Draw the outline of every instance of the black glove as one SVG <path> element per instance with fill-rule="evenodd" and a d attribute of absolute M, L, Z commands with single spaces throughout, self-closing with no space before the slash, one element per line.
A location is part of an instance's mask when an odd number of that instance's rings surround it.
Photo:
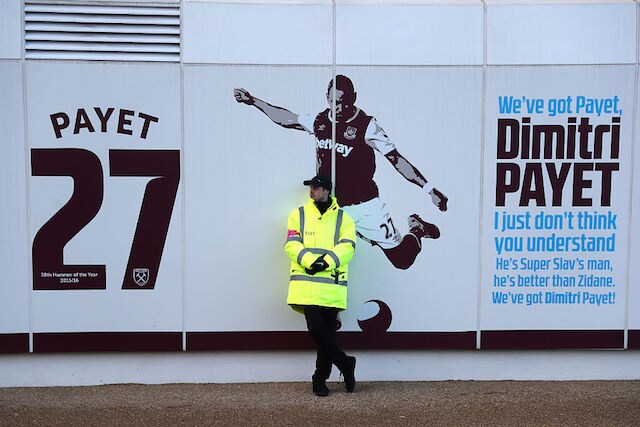
<path fill-rule="evenodd" d="M 328 268 L 328 264 L 323 258 L 323 256 L 321 256 L 309 267 L 311 268 L 305 269 L 305 270 L 308 274 L 313 275 Z"/>

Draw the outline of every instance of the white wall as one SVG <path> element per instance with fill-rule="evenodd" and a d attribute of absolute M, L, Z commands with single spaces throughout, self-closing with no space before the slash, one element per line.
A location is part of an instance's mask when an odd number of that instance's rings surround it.
<path fill-rule="evenodd" d="M 440 226 L 443 238 L 426 243 L 415 265 L 405 272 L 392 268 L 379 250 L 360 241 L 358 258 L 353 262 L 349 309 L 342 316 L 344 331 L 359 333 L 358 321 L 368 319 L 369 299 L 385 300 L 393 309 L 392 333 L 476 334 L 475 347 L 482 348 L 481 332 L 518 336 L 519 331 L 619 333 L 613 350 L 589 350 L 589 337 L 577 350 L 531 351 L 419 350 L 356 350 L 360 380 L 640 379 L 639 352 L 626 348 L 640 348 L 640 271 L 637 267 L 640 189 L 635 183 L 640 165 L 638 138 L 638 4 L 630 0 L 549 2 L 483 1 L 420 1 L 402 2 L 324 1 L 182 1 L 182 60 L 180 64 L 107 63 L 88 61 L 25 61 L 22 50 L 22 1 L 0 0 L 0 145 L 0 197 L 12 205 L 0 214 L 3 246 L 0 251 L 0 336 L 26 335 L 32 354 L 0 354 L 0 386 L 79 385 L 117 383 L 307 381 L 312 364 L 312 351 L 187 352 L 189 332 L 304 332 L 303 320 L 285 305 L 287 261 L 280 251 L 285 215 L 306 196 L 300 182 L 314 171 L 313 136 L 280 128 L 250 106 L 236 104 L 231 92 L 243 86 L 262 99 L 304 114 L 326 109 L 325 86 L 335 71 L 353 77 L 360 106 L 378 119 L 401 153 L 450 196 L 450 211 L 441 213 L 379 155 L 375 179 L 393 217 L 404 233 L 406 215 L 416 212 Z M 580 95 L 604 98 L 619 96 L 622 112 L 605 115 L 589 113 L 592 124 L 610 124 L 612 116 L 621 116 L 621 156 L 610 211 L 620 216 L 616 251 L 610 257 L 617 301 L 609 306 L 501 306 L 491 302 L 496 259 L 491 225 L 494 210 L 496 118 L 509 116 L 497 110 L 497 97 L 510 95 L 547 99 Z M 105 198 L 98 213 L 65 249 L 66 264 L 107 264 L 106 288 L 89 290 L 32 290 L 31 244 L 38 230 L 71 195 L 69 178 L 31 176 L 30 148 L 73 148 L 95 152 L 104 168 Z M 120 289 L 144 188 L 150 178 L 114 177 L 109 174 L 109 153 L 115 149 L 181 150 L 181 178 L 155 290 Z M 179 338 L 174 352 L 41 354 L 37 345 L 40 333 L 172 333 Z M 52 132 L 50 114 L 94 107 L 139 110 L 161 118 L 148 139 L 118 134 L 113 121 L 106 131 L 70 133 L 59 139 Z M 541 113 L 532 119 L 565 124 L 568 114 L 554 117 Z M 513 204 L 504 212 L 525 212 Z M 267 188 L 256 185 L 256 177 L 266 180 Z M 568 201 L 564 211 L 575 210 Z"/>
<path fill-rule="evenodd" d="M 124 353 L 63 354 L 53 355 L 3 356 L 0 371 L 0 384 L 5 387 L 68 386 L 128 383 L 157 384 L 184 383 L 285 382 L 309 382 L 315 357 L 311 352 L 276 352 L 222 352 L 173 354 L 165 353 L 128 354 Z M 457 351 L 362 351 L 353 353 L 358 359 L 357 381 L 366 381 L 527 380 L 636 380 L 640 378 L 639 357 L 637 352 L 621 351 L 566 351 L 544 352 L 502 351 Z M 329 381 L 339 381 L 338 371 L 334 369 Z"/>

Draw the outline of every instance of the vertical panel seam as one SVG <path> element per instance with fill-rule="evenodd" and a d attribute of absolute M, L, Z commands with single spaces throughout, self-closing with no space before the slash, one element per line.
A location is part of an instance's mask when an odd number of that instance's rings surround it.
<path fill-rule="evenodd" d="M 636 34 L 635 53 L 634 93 L 633 101 L 632 118 L 631 155 L 631 165 L 630 182 L 628 202 L 629 221 L 627 225 L 627 242 L 626 289 L 624 327 L 624 341 L 623 348 L 628 350 L 629 320 L 630 282 L 631 277 L 630 273 L 631 267 L 631 252 L 633 240 L 632 241 L 634 203 L 633 205 L 634 189 L 634 179 L 636 163 L 636 139 L 637 131 L 638 97 L 639 61 L 638 53 L 640 46 L 640 35 L 638 31 L 638 24 L 640 20 L 640 2 L 636 1 L 636 26 L 635 30 Z"/>
<path fill-rule="evenodd" d="M 24 135 L 22 143 L 24 144 L 24 161 L 25 167 L 24 171 L 25 177 L 25 192 L 26 212 L 27 216 L 26 221 L 26 235 L 27 251 L 26 255 L 27 263 L 26 269 L 27 273 L 28 319 L 29 353 L 33 353 L 33 280 L 31 243 L 32 239 L 31 226 L 30 179 L 30 159 L 29 144 L 27 96 L 27 74 L 26 63 L 23 56 L 21 63 L 22 91 L 22 98 Z"/>
<path fill-rule="evenodd" d="M 186 304 L 187 300 L 186 283 L 186 271 L 185 267 L 186 257 L 186 189 L 185 142 L 185 109 L 184 94 L 185 90 L 184 79 L 184 67 L 182 55 L 182 36 L 180 40 L 180 55 L 179 59 L 180 75 L 180 124 L 181 140 L 180 159 L 181 169 L 180 173 L 181 181 L 181 231 L 181 297 L 182 295 L 181 307 L 182 350 L 186 352 L 187 348 L 186 319 Z M 182 8 L 183 6 L 181 1 L 179 12 L 180 16 L 180 34 L 182 35 Z"/>
<path fill-rule="evenodd" d="M 336 0 L 332 0 L 332 77 L 334 94 L 332 98 L 331 113 L 332 117 L 331 122 L 332 122 L 331 147 L 331 181 L 335 184 L 336 170 L 336 154 L 335 150 L 336 146 L 336 129 L 337 125 L 336 110 L 336 60 L 337 56 L 336 52 L 337 48 L 337 33 L 336 29 L 337 21 L 337 5 Z M 335 198 L 335 191 L 336 185 L 333 186 L 332 193 Z"/>
<path fill-rule="evenodd" d="M 483 261 L 484 261 L 483 252 L 484 237 L 483 228 L 484 204 L 484 180 L 485 158 L 486 110 L 487 53 L 487 15 L 488 9 L 486 0 L 482 0 L 483 10 L 483 54 L 482 79 L 481 127 L 480 134 L 481 147 L 480 152 L 479 214 L 478 231 L 478 260 L 477 283 L 477 314 L 476 337 L 476 349 L 481 350 L 481 331 L 482 309 L 483 289 L 482 285 L 484 268 Z"/>

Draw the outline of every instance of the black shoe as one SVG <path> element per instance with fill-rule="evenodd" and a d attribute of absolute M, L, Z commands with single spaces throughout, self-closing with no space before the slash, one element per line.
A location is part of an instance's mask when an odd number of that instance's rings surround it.
<path fill-rule="evenodd" d="M 416 214 L 411 214 L 408 219 L 408 222 L 410 230 L 410 233 L 414 234 L 418 239 L 423 238 L 438 239 L 440 236 L 440 231 L 436 225 L 427 222 L 423 220 Z"/>
<path fill-rule="evenodd" d="M 356 358 L 352 356 L 348 356 L 344 367 L 342 371 L 344 378 L 344 384 L 347 392 L 354 392 L 356 383 L 355 376 Z"/>
<path fill-rule="evenodd" d="M 329 390 L 324 381 L 317 381 L 319 382 L 314 381 L 312 384 L 313 392 L 316 396 L 320 396 L 323 397 L 328 395 L 329 394 Z"/>

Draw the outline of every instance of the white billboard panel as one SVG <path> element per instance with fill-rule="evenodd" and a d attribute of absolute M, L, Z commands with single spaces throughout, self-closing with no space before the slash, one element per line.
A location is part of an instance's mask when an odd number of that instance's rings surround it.
<path fill-rule="evenodd" d="M 300 122 L 328 108 L 326 89 L 332 77 L 330 68 L 216 67 L 190 67 L 185 74 L 185 159 L 190 168 L 186 172 L 186 330 L 191 331 L 299 331 L 305 328 L 304 319 L 286 306 L 289 261 L 283 251 L 287 213 L 308 200 L 308 190 L 301 183 L 316 173 L 316 150 L 330 149 L 317 136 L 321 129 L 279 127 L 254 106 L 236 102 L 233 88 L 242 88 L 252 96 L 295 113 Z M 336 188 L 346 185 L 340 167 L 348 168 L 354 180 L 366 168 L 373 167 L 379 195 L 388 208 L 392 222 L 383 224 L 417 249 L 404 260 L 390 259 L 386 252 L 359 238 L 349 280 L 349 309 L 342 314 L 342 331 L 358 333 L 364 328 L 360 322 L 388 314 L 390 323 L 385 326 L 389 332 L 439 332 L 466 333 L 476 330 L 479 187 L 471 185 L 480 180 L 480 121 L 482 69 L 352 69 L 337 70 L 351 77 L 358 95 L 356 103 L 362 113 L 374 115 L 400 153 L 450 199 L 447 212 L 440 211 L 430 196 L 396 170 L 390 158 L 377 151 L 374 165 L 337 160 Z M 408 219 L 412 213 L 440 228 L 440 239 L 419 238 L 422 250 L 409 233 Z M 347 160 L 352 149 L 347 142 L 336 145 L 336 153 Z M 344 138 L 357 141 L 360 130 L 354 122 Z M 345 210 L 350 213 L 358 203 L 346 203 Z M 470 333 L 471 343 L 475 345 L 475 332 Z"/>
<path fill-rule="evenodd" d="M 301 182 L 315 174 L 314 149 L 304 133 L 288 131 L 271 123 L 267 117 L 236 102 L 233 88 L 245 88 L 257 97 L 270 97 L 273 102 L 313 110 L 323 107 L 324 97 L 314 95 L 324 90 L 326 76 L 330 76 L 330 68 L 212 67 L 186 67 L 185 74 L 185 164 L 189 165 L 185 173 L 185 318 L 187 331 L 247 331 L 304 329 L 297 316 L 285 303 L 288 281 L 288 260 L 283 250 L 286 233 L 286 222 L 289 211 L 304 202 L 308 192 Z"/>
<path fill-rule="evenodd" d="M 333 13 L 331 3 L 323 4 L 274 4 L 210 3 L 186 2 L 183 6 L 183 61 L 187 63 L 246 64 L 332 64 L 332 27 Z"/>
<path fill-rule="evenodd" d="M 178 66 L 85 64 L 71 63 L 29 63 L 26 68 L 30 158 L 31 166 L 30 220 L 33 256 L 33 308 L 34 330 L 38 332 L 123 331 L 182 331 L 181 222 L 180 151 L 181 147 L 180 70 Z"/>
<path fill-rule="evenodd" d="M 399 153 L 419 171 L 425 178 L 448 198 L 447 211 L 439 211 L 429 194 L 403 176 L 385 156 L 377 155 L 375 181 L 378 185 L 380 199 L 385 202 L 397 230 L 405 237 L 410 231 L 408 217 L 416 213 L 422 220 L 437 225 L 441 234 L 438 239 L 421 239 L 422 249 L 414 263 L 405 270 L 396 269 L 380 249 L 361 240 L 353 267 L 353 299 L 358 302 L 356 309 L 372 298 L 386 302 L 394 315 L 389 331 L 475 331 L 477 327 L 477 278 L 479 237 L 478 232 L 480 189 L 476 184 L 480 181 L 481 117 L 477 114 L 482 104 L 482 70 L 478 68 L 341 68 L 337 72 L 352 77 L 357 93 L 357 105 L 375 118 Z M 345 316 L 356 322 L 357 310 Z M 361 319 L 367 319 L 363 312 Z"/>
<path fill-rule="evenodd" d="M 23 34 L 22 27 L 22 1 L 18 0 L 3 0 L 0 4 L 0 58 L 13 59 L 20 59 L 22 56 L 22 38 Z"/>
<path fill-rule="evenodd" d="M 4 341 L 5 334 L 27 334 L 29 330 L 29 253 L 27 223 L 27 192 L 25 150 L 23 86 L 21 64 L 13 62 L 0 63 L 0 73 L 3 77 L 0 81 L 0 93 L 2 93 L 3 104 L 12 108 L 4 108 L 0 117 L 0 145 L 4 148 L 0 160 L 0 194 L 3 201 L 3 207 L 0 211 L 0 233 L 2 240 L 0 247 L 0 269 L 2 276 L 0 283 L 0 352 L 12 350 L 13 344 Z M 22 336 L 22 351 L 25 351 L 26 336 Z"/>
<path fill-rule="evenodd" d="M 478 65 L 483 63 L 483 8 L 481 3 L 473 5 L 458 5 L 454 7 L 443 5 L 413 5 L 381 4 L 374 7 L 366 4 L 354 5 L 338 5 L 336 9 L 336 60 L 337 64 L 354 65 L 432 65 Z"/>
<path fill-rule="evenodd" d="M 487 64 L 633 64 L 636 60 L 636 5 L 632 2 L 623 3 L 589 4 L 489 4 L 487 8 Z"/>
<path fill-rule="evenodd" d="M 622 66 L 602 67 L 506 68 L 490 69 L 487 78 L 482 270 L 481 325 L 482 330 L 613 330 L 621 340 L 625 322 L 627 254 L 630 219 L 628 209 L 632 162 L 631 154 L 634 68 Z"/>
<path fill-rule="evenodd" d="M 632 192 L 629 196 L 632 198 L 631 209 L 631 230 L 629 238 L 630 242 L 629 271 L 629 280 L 628 285 L 629 289 L 628 308 L 628 326 L 629 332 L 628 347 L 636 349 L 640 347 L 640 266 L 637 260 L 640 259 L 640 186 L 638 183 L 638 178 L 640 174 L 640 145 L 638 142 L 638 131 L 640 124 L 639 116 L 636 114 L 635 121 L 636 131 L 633 151 L 635 155 L 634 162 Z M 638 105 L 636 105 L 636 111 L 638 111 Z"/>

